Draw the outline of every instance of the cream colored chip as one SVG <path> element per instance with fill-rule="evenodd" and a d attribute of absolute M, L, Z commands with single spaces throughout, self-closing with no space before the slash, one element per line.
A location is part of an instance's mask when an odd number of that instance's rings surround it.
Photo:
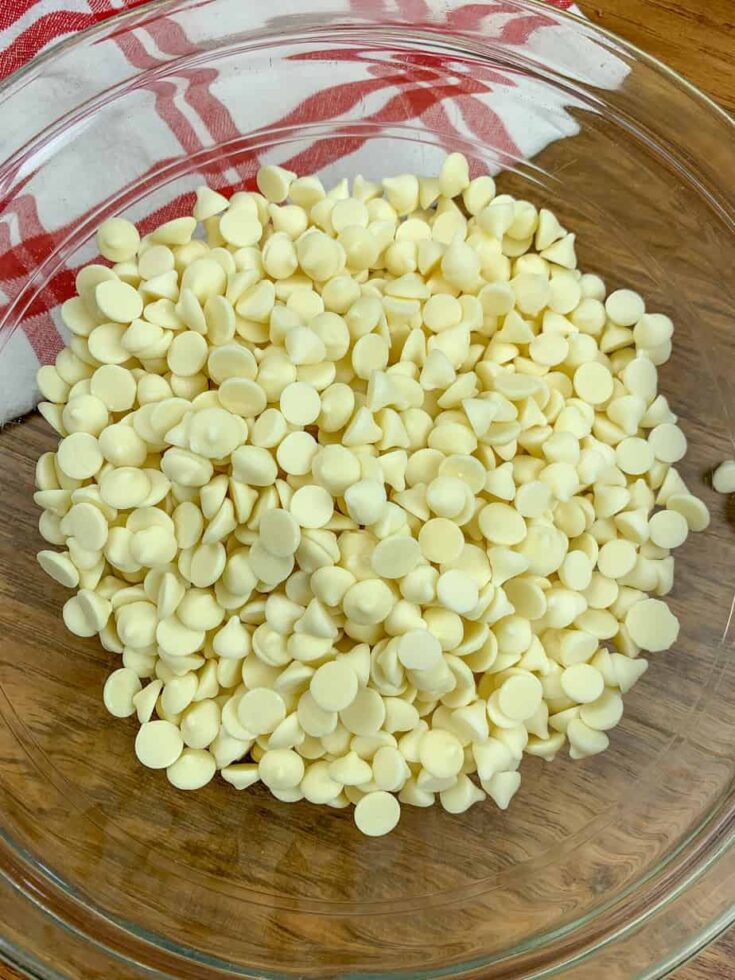
<path fill-rule="evenodd" d="M 98 437 L 108 424 L 109 414 L 106 406 L 102 400 L 91 394 L 78 395 L 70 399 L 62 412 L 62 420 L 67 433 L 80 432 L 86 432 Z"/>
<path fill-rule="evenodd" d="M 420 545 L 414 538 L 407 536 L 395 536 L 380 541 L 373 552 L 371 558 L 372 567 L 376 574 L 383 578 L 392 579 L 404 578 L 419 562 L 421 555 Z"/>
<path fill-rule="evenodd" d="M 126 336 L 128 329 L 123 323 L 102 323 L 94 329 L 87 339 L 87 348 L 93 358 L 103 364 L 124 364 L 130 357 L 130 353 L 122 343 Z"/>
<path fill-rule="evenodd" d="M 572 700 L 581 704 L 586 704 L 597 701 L 604 692 L 605 686 L 603 675 L 592 665 L 585 663 L 578 663 L 568 667 L 562 672 L 560 682 L 564 693 Z"/>
<path fill-rule="evenodd" d="M 141 725 L 151 720 L 156 703 L 163 686 L 163 682 L 157 679 L 149 683 L 133 697 L 137 718 Z"/>
<path fill-rule="evenodd" d="M 296 490 L 291 498 L 289 505 L 290 514 L 302 528 L 322 528 L 329 522 L 334 511 L 334 502 L 329 492 L 322 487 L 314 485 L 306 485 Z"/>
<path fill-rule="evenodd" d="M 255 421 L 250 432 L 250 440 L 253 445 L 263 448 L 275 448 L 284 438 L 288 431 L 288 426 L 281 412 L 274 408 L 267 408 Z"/>
<path fill-rule="evenodd" d="M 91 503 L 81 502 L 73 505 L 65 517 L 63 523 L 64 530 L 83 548 L 89 551 L 100 551 L 105 545 L 108 535 L 108 523 L 101 509 Z"/>
<path fill-rule="evenodd" d="M 358 677 L 347 662 L 334 660 L 319 667 L 312 677 L 310 682 L 309 689 L 317 705 L 324 710 L 338 712 L 348 707 L 354 700 L 358 692 Z"/>
<path fill-rule="evenodd" d="M 294 556 L 280 557 L 272 554 L 257 540 L 250 549 L 249 562 L 252 572 L 267 585 L 274 586 L 287 579 L 294 567 Z"/>
<path fill-rule="evenodd" d="M 680 546 L 685 542 L 689 532 L 689 526 L 685 516 L 673 510 L 662 510 L 653 515 L 650 519 L 649 524 L 650 540 L 659 547 L 671 550 Z"/>
<path fill-rule="evenodd" d="M 206 459 L 222 459 L 230 456 L 243 441 L 246 430 L 230 412 L 216 406 L 211 406 L 195 413 L 188 426 L 188 444 L 193 453 Z"/>
<path fill-rule="evenodd" d="M 77 592 L 63 605 L 63 623 L 78 637 L 94 637 L 123 660 L 104 685 L 103 701 L 114 716 L 139 718 L 136 755 L 182 791 L 203 788 L 217 772 L 239 791 L 261 782 L 278 800 L 354 808 L 357 828 L 374 837 L 394 829 L 404 803 L 462 813 L 487 794 L 503 810 L 518 790 L 523 754 L 552 760 L 566 740 L 573 760 L 606 750 L 626 694 L 648 667 L 638 652 L 667 649 L 678 637 L 679 623 L 662 600 L 674 583 L 673 549 L 709 524 L 709 513 L 672 467 L 687 451 L 672 405 L 658 391 L 657 367 L 671 355 L 674 324 L 627 288 L 607 294 L 602 279 L 578 271 L 574 238 L 550 211 L 502 194 L 486 174 L 470 180 L 467 159 L 451 153 L 437 177 L 340 180 L 332 189 L 271 164 L 257 172 L 258 193 L 197 189 L 194 214 L 169 221 L 141 240 L 129 221 L 109 218 L 98 230 L 99 249 L 115 268 L 91 264 L 76 276 L 77 295 L 61 306 L 71 345 L 39 372 L 40 412 L 60 435 L 57 453 L 45 453 L 35 469 L 42 536 L 59 551 L 39 551 L 38 564 L 60 584 Z M 713 477 L 716 490 L 735 488 L 728 462 Z"/>
<path fill-rule="evenodd" d="M 515 722 L 525 721 L 536 713 L 541 703 L 542 695 L 542 684 L 535 675 L 528 673 L 522 673 L 507 679 L 501 686 L 498 692 L 498 707 L 505 716 Z"/>
<path fill-rule="evenodd" d="M 364 834 L 372 837 L 384 835 L 391 832 L 398 824 L 400 819 L 400 805 L 396 797 L 387 792 L 381 790 L 368 793 L 359 800 L 355 807 L 354 818 L 356 826 Z"/>
<path fill-rule="evenodd" d="M 438 476 L 428 484 L 426 491 L 426 502 L 437 517 L 446 518 L 456 518 L 462 511 L 466 505 L 466 485 L 459 478 L 448 476 Z"/>
<path fill-rule="evenodd" d="M 681 460 L 686 453 L 687 443 L 684 433 L 673 423 L 667 422 L 657 426 L 651 430 L 648 441 L 655 458 L 662 462 L 672 464 Z"/>
<path fill-rule="evenodd" d="M 559 578 L 564 586 L 574 591 L 583 592 L 590 586 L 593 570 L 593 564 L 588 554 L 581 550 L 569 551 L 559 569 Z"/>
<path fill-rule="evenodd" d="M 644 316 L 645 306 L 641 297 L 633 291 L 628 289 L 621 289 L 610 293 L 605 302 L 605 308 L 609 318 L 622 326 L 633 326 Z"/>
<path fill-rule="evenodd" d="M 285 200 L 288 195 L 292 182 L 296 180 L 297 175 L 291 171 L 275 165 L 269 165 L 260 168 L 256 176 L 258 188 L 267 200 L 276 203 L 280 203 Z"/>
<path fill-rule="evenodd" d="M 438 472 L 440 476 L 455 477 L 465 483 L 474 494 L 478 494 L 485 486 L 486 471 L 479 459 L 470 455 L 452 454 L 440 462 Z"/>
<path fill-rule="evenodd" d="M 245 693 L 240 700 L 237 709 L 237 715 L 243 727 L 255 736 L 272 732 L 284 719 L 286 715 L 286 708 L 282 697 L 275 691 L 265 688 L 256 688 Z"/>
<path fill-rule="evenodd" d="M 518 487 L 515 496 L 514 505 L 519 514 L 525 518 L 538 518 L 551 509 L 552 505 L 552 488 L 549 483 L 541 480 L 533 480 Z"/>
<path fill-rule="evenodd" d="M 371 688 L 361 688 L 356 696 L 348 707 L 340 711 L 339 716 L 342 723 L 348 731 L 356 735 L 368 736 L 375 735 L 381 728 L 385 719 L 385 705 L 383 699 L 378 692 Z"/>
<path fill-rule="evenodd" d="M 307 382 L 296 381 L 286 385 L 280 396 L 280 409 L 284 417 L 290 424 L 298 426 L 306 426 L 315 422 L 319 415 L 321 408 L 319 393 Z"/>
<path fill-rule="evenodd" d="M 143 308 L 143 299 L 134 287 L 124 282 L 116 280 L 107 280 L 98 284 L 94 291 L 95 302 L 103 315 L 109 320 L 118 323 L 130 323 L 141 315 Z"/>
<path fill-rule="evenodd" d="M 616 461 L 623 473 L 633 476 L 642 475 L 650 469 L 654 462 L 654 453 L 650 442 L 636 436 L 631 436 L 622 440 L 616 447 Z"/>
<path fill-rule="evenodd" d="M 401 636 L 398 643 L 397 652 L 398 657 L 403 666 L 411 670 L 430 670 L 440 665 L 442 661 L 442 649 L 439 640 L 426 629 L 415 629 L 407 632 Z"/>
<path fill-rule="evenodd" d="M 259 527 L 260 540 L 266 549 L 273 555 L 278 557 L 287 558 L 295 553 L 301 541 L 301 533 L 299 523 L 292 514 L 280 508 L 276 508 L 265 513 L 261 519 Z"/>
<path fill-rule="evenodd" d="M 716 492 L 724 494 L 735 492 L 735 460 L 726 460 L 719 465 L 714 471 L 712 479 L 712 485 Z"/>
<path fill-rule="evenodd" d="M 305 768 L 303 759 L 293 749 L 273 749 L 265 752 L 258 763 L 258 776 L 270 790 L 281 790 L 292 789 L 300 784 L 304 776 Z"/>
<path fill-rule="evenodd" d="M 263 227 L 258 219 L 257 214 L 242 206 L 232 203 L 224 215 L 219 219 L 218 228 L 220 234 L 226 243 L 236 248 L 241 248 L 256 245 L 261 239 L 263 232 Z"/>
<path fill-rule="evenodd" d="M 578 396 L 591 405 L 600 405 L 609 400 L 613 393 L 613 377 L 609 369 L 603 364 L 593 361 L 579 365 L 574 375 L 574 388 Z"/>
<path fill-rule="evenodd" d="M 387 501 L 387 497 L 384 484 L 376 479 L 367 479 L 359 480 L 346 488 L 344 492 L 344 498 L 349 516 L 358 524 L 369 525 L 376 523 L 383 514 Z"/>
<path fill-rule="evenodd" d="M 485 538 L 492 544 L 511 546 L 519 544 L 526 537 L 527 531 L 526 523 L 522 515 L 512 507 L 503 503 L 490 503 L 479 512 L 479 527 Z"/>
<path fill-rule="evenodd" d="M 97 243 L 101 254 L 107 259 L 115 263 L 124 262 L 133 258 L 136 254 L 140 241 L 140 236 L 135 226 L 127 220 L 115 217 L 108 219 L 101 224 L 97 231 Z"/>
<path fill-rule="evenodd" d="M 267 399 L 265 392 L 255 381 L 245 378 L 227 378 L 219 387 L 219 399 L 223 407 L 229 411 L 245 418 L 254 418 L 266 409 Z"/>
<path fill-rule="evenodd" d="M 469 613 L 476 607 L 479 599 L 479 589 L 474 579 L 469 573 L 456 569 L 451 569 L 440 575 L 437 584 L 437 597 L 439 601 L 445 608 L 462 615 Z"/>
<path fill-rule="evenodd" d="M 167 768 L 167 779 L 178 789 L 190 791 L 201 789 L 210 782 L 216 773 L 217 765 L 214 756 L 206 750 L 186 747 L 182 752 L 177 761 Z"/>
<path fill-rule="evenodd" d="M 202 335 L 192 331 L 186 331 L 175 336 L 167 353 L 167 362 L 171 371 L 178 375 L 185 376 L 190 376 L 198 373 L 207 361 L 208 351 L 207 342 Z"/>
<path fill-rule="evenodd" d="M 103 502 L 118 510 L 125 510 L 141 506 L 148 496 L 151 489 L 151 482 L 145 472 L 134 467 L 125 466 L 109 469 L 102 475 L 99 484 L 100 496 Z"/>
<path fill-rule="evenodd" d="M 57 453 L 58 466 L 65 476 L 78 480 L 84 480 L 93 477 L 100 469 L 104 461 L 97 439 L 89 433 L 83 432 L 77 432 L 69 435 L 60 442 Z"/>
<path fill-rule="evenodd" d="M 90 381 L 90 391 L 92 395 L 100 399 L 111 412 L 121 412 L 126 411 L 134 405 L 137 390 L 135 380 L 130 371 L 118 365 L 102 365 L 96 369 Z"/>
<path fill-rule="evenodd" d="M 42 569 L 53 579 L 67 588 L 74 588 L 78 585 L 80 580 L 79 571 L 70 558 L 68 553 L 61 553 L 49 550 L 42 550 L 37 553 L 37 560 Z"/>
<path fill-rule="evenodd" d="M 366 578 L 352 585 L 345 594 L 342 603 L 342 607 L 347 617 L 359 626 L 372 626 L 383 622 L 389 614 L 395 603 L 395 597 L 390 587 L 386 583 L 379 579 Z"/>
<path fill-rule="evenodd" d="M 149 768 L 160 769 L 173 765 L 180 756 L 184 747 L 183 739 L 180 730 L 171 722 L 164 720 L 155 720 L 144 723 L 139 730 L 135 742 L 135 752 L 140 762 Z"/>
<path fill-rule="evenodd" d="M 128 717 L 135 713 L 134 697 L 142 690 L 142 684 L 137 674 L 129 668 L 120 668 L 109 675 L 103 689 L 103 701 L 109 713 L 116 717 L 123 718 Z"/>
<path fill-rule="evenodd" d="M 425 770 L 433 776 L 439 779 L 444 779 L 457 776 L 461 770 L 464 762 L 464 753 L 461 743 L 457 737 L 450 732 L 440 729 L 434 729 L 424 733 L 420 739 L 418 747 L 418 758 Z"/>
<path fill-rule="evenodd" d="M 319 450 L 319 446 L 313 436 L 306 432 L 299 431 L 288 434 L 279 444 L 276 453 L 276 459 L 281 469 L 288 474 L 296 476 L 303 476 L 311 471 L 314 458 Z"/>
<path fill-rule="evenodd" d="M 633 605 L 629 610 L 625 618 L 625 624 L 632 639 L 642 649 L 652 651 L 662 651 L 672 647 L 679 635 L 679 624 L 677 619 L 666 604 L 662 600 L 646 598 Z"/>
<path fill-rule="evenodd" d="M 629 574 L 635 565 L 638 556 L 635 545 L 629 540 L 621 538 L 604 543 L 601 547 L 598 556 L 597 566 L 601 574 L 610 579 L 618 579 L 623 578 Z"/>
<path fill-rule="evenodd" d="M 452 562 L 458 558 L 464 545 L 464 539 L 461 529 L 453 522 L 445 518 L 433 518 L 425 522 L 419 532 L 418 541 L 422 555 L 429 561 L 439 564 Z"/>
<path fill-rule="evenodd" d="M 213 381 L 220 385 L 229 378 L 238 377 L 254 380 L 258 373 L 258 365 L 252 352 L 247 348 L 234 344 L 228 344 L 213 348 L 208 355 L 207 370 Z"/>
<path fill-rule="evenodd" d="M 696 532 L 702 532 L 708 527 L 711 519 L 707 507 L 699 498 L 687 493 L 677 493 L 669 497 L 666 502 L 667 509 L 680 513 L 686 520 L 690 530 Z"/>
<path fill-rule="evenodd" d="M 276 462 L 270 452 L 262 447 L 250 446 L 245 445 L 238 448 L 232 455 L 232 470 L 234 478 L 255 487 L 269 487 L 275 482 L 278 471 Z"/>

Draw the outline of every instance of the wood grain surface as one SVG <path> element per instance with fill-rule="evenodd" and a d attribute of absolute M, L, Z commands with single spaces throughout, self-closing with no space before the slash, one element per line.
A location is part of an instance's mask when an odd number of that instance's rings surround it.
<path fill-rule="evenodd" d="M 589 0 L 579 0 L 583 11 L 592 21 L 618 34 L 666 62 L 730 110 L 735 112 L 735 0 Z M 720 939 L 677 973 L 677 980 L 735 980 L 735 933 L 731 932 Z M 0 962 L 0 980 L 18 980 L 19 974 Z"/>
<path fill-rule="evenodd" d="M 602 27 L 617 34 L 666 63 L 680 73 L 731 112 L 735 111 L 735 3 L 731 0 L 579 0 L 579 4 L 586 16 Z"/>
<path fill-rule="evenodd" d="M 735 0 L 613 0 L 600 0 L 593 2 L 582 1 L 580 5 L 584 13 L 597 24 L 617 34 L 670 65 L 731 112 L 735 112 Z M 733 980 L 735 976 L 735 930 L 731 930 L 676 973 L 676 980 Z"/>

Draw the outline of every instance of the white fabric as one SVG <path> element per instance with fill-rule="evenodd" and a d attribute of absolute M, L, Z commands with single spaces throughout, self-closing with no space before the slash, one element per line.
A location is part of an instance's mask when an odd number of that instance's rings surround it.
<path fill-rule="evenodd" d="M 152 90 L 138 90 L 139 118 L 150 118 L 146 136 L 149 161 L 124 152 L 111 153 L 111 147 L 125 147 L 126 119 L 122 116 L 108 129 L 86 124 L 78 131 L 91 166 L 88 172 L 80 174 L 77 155 L 57 153 L 42 174 L 30 173 L 24 191 L 35 199 L 38 224 L 51 231 L 110 197 L 154 161 L 180 155 L 185 144 Z M 488 95 L 474 96 L 501 119 L 522 158 L 530 160 L 551 141 L 576 134 L 579 126 L 569 110 L 575 99 L 542 82 L 525 77 L 514 77 L 514 86 L 494 85 Z M 59 114 L 59 109 L 75 105 L 81 92 L 103 72 L 111 82 L 121 82 L 137 71 L 128 51 L 107 44 L 92 49 L 81 74 L 73 83 L 62 62 L 71 55 L 62 51 L 57 68 L 27 79 L 28 93 L 37 109 L 32 118 L 2 111 L 4 148 L 10 153 Z M 242 98 L 242 89 L 217 78 L 208 85 L 208 94 L 225 106 L 239 132 L 249 132 L 294 109 L 310 94 L 330 85 L 327 62 L 311 61 L 292 63 L 294 85 L 279 85 L 281 103 L 274 111 L 272 86 L 265 74 L 249 74 L 247 98 Z M 29 410 L 38 398 L 33 377 L 46 348 L 38 339 L 46 328 L 58 347 L 60 329 L 59 306 L 54 306 L 33 325 L 34 346 L 19 329 L 11 337 L 0 331 L 0 424 Z M 321 170 L 326 181 L 360 172 L 368 176 L 410 171 L 429 173 L 438 170 L 444 150 L 434 142 L 432 120 L 411 120 L 416 140 L 392 142 L 389 156 L 385 140 L 374 141 Z M 578 77 L 603 89 L 619 86 L 628 70 L 623 62 L 569 26 L 543 26 L 532 31 L 524 45 Z M 212 140 L 210 121 L 188 95 L 190 79 L 186 74 L 168 79 L 175 83 L 167 99 L 171 112 L 183 121 L 201 144 Z M 141 56 L 156 65 L 176 57 L 175 40 L 143 23 L 134 30 Z M 486 147 L 464 117 L 461 101 L 447 97 L 439 105 L 466 144 Z M 390 86 L 368 93 L 347 117 L 362 118 L 381 109 L 398 90 Z M 62 6 L 62 0 L 41 0 L 0 35 L 0 49 L 14 40 L 30 17 Z M 20 246 L 24 238 L 24 216 L 10 212 L 0 217 L 0 233 L 6 230 L 12 248 Z M 198 36 L 207 28 L 208 12 L 193 6 L 180 16 L 179 27 Z M 480 28 L 492 37 L 505 29 L 516 14 L 495 11 L 483 18 Z M 293 0 L 268 0 L 273 24 L 293 22 Z M 19 293 L 22 282 L 0 282 L 0 303 Z M 146 209 L 167 203 L 169 191 L 165 186 L 146 201 Z M 294 150 L 286 145 L 268 155 L 268 162 L 283 162 Z M 244 22 L 231 27 L 245 29 L 254 9 L 245 2 L 237 9 Z M 63 10 L 90 10 L 83 0 L 63 0 Z M 74 260 L 94 261 L 94 246 L 91 242 Z M 182 189 L 192 189 L 202 179 L 193 174 Z M 388 0 L 386 8 L 400 11 L 401 0 Z M 65 189 L 56 196 L 44 191 L 44 185 Z M 125 214 L 137 221 L 145 216 L 134 208 Z M 332 0 L 319 0 L 327 14 Z M 463 65 L 455 66 L 458 73 L 467 70 Z"/>

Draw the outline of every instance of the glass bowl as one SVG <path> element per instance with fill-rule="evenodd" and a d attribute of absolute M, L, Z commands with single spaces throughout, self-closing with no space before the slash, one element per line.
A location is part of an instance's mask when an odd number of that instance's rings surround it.
<path fill-rule="evenodd" d="M 462 4 L 456 0 L 313 0 L 296 14 L 293 1 L 181 0 L 143 6 L 61 44 L 10 79 L 0 90 L 5 160 L 0 166 L 0 388 L 6 389 L 25 344 L 47 358 L 61 342 L 47 326 L 72 288 L 74 271 L 95 257 L 93 230 L 106 215 L 122 213 L 148 228 L 192 202 L 192 189 L 205 178 L 216 187 L 251 186 L 258 163 L 277 162 L 333 181 L 342 176 L 434 171 L 445 149 L 465 151 L 476 170 L 503 171 L 499 187 L 551 207 L 577 235 L 580 266 L 603 276 L 610 288 L 631 285 L 676 322 L 676 344 L 661 379 L 691 443 L 682 475 L 712 509 L 712 525 L 681 550 L 672 605 L 683 625 L 676 648 L 658 656 L 631 695 L 609 751 L 585 762 L 527 760 L 520 792 L 506 813 L 486 802 L 462 816 L 405 807 L 398 830 L 384 839 L 357 834 L 350 812 L 279 803 L 258 789 L 238 794 L 219 781 L 192 795 L 174 791 L 162 774 L 141 769 L 133 754 L 134 725 L 107 716 L 100 692 L 115 659 L 97 644 L 66 634 L 59 617 L 64 591 L 44 577 L 33 557 L 41 545 L 32 495 L 34 459 L 55 440 L 37 415 L 4 429 L 0 437 L 3 508 L 0 523 L 0 630 L 3 953 L 36 977 L 329 977 L 438 976 L 614 978 L 661 976 L 727 926 L 734 916 L 735 669 L 730 623 L 735 563 L 732 509 L 708 487 L 707 472 L 732 450 L 735 347 L 735 128 L 718 107 L 661 65 L 582 20 L 528 0 Z"/>

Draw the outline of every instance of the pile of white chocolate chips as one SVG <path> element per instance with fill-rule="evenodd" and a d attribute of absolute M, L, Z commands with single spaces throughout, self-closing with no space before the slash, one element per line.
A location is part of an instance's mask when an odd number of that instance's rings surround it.
<path fill-rule="evenodd" d="M 664 600 L 675 578 L 672 551 L 708 523 L 708 512 L 675 470 L 687 443 L 665 398 L 657 392 L 657 367 L 670 356 L 673 325 L 627 288 L 607 294 L 601 278 L 578 271 L 573 238 L 550 211 L 497 192 L 489 175 L 470 179 L 465 157 L 447 156 L 437 179 L 403 175 L 372 182 L 358 176 L 326 192 L 319 179 L 267 165 L 256 176 L 259 193 L 198 190 L 193 214 L 167 222 L 141 238 L 133 223 L 113 217 L 98 229 L 99 250 L 112 265 L 90 264 L 76 278 L 77 295 L 62 306 L 72 343 L 38 374 L 42 413 L 61 437 L 57 452 L 43 454 L 36 467 L 41 534 L 61 551 L 41 550 L 37 560 L 54 579 L 75 592 L 62 609 L 67 628 L 122 658 L 104 687 L 104 702 L 113 716 L 138 718 L 135 754 L 181 789 L 198 789 L 219 773 L 238 790 L 262 782 L 277 799 L 354 808 L 355 823 L 367 835 L 387 834 L 399 821 L 400 803 L 461 813 L 488 795 L 504 809 L 518 789 L 523 753 L 551 761 L 566 743 L 574 760 L 604 751 L 623 711 L 623 697 L 648 667 L 640 652 L 667 650 L 680 629 Z"/>

